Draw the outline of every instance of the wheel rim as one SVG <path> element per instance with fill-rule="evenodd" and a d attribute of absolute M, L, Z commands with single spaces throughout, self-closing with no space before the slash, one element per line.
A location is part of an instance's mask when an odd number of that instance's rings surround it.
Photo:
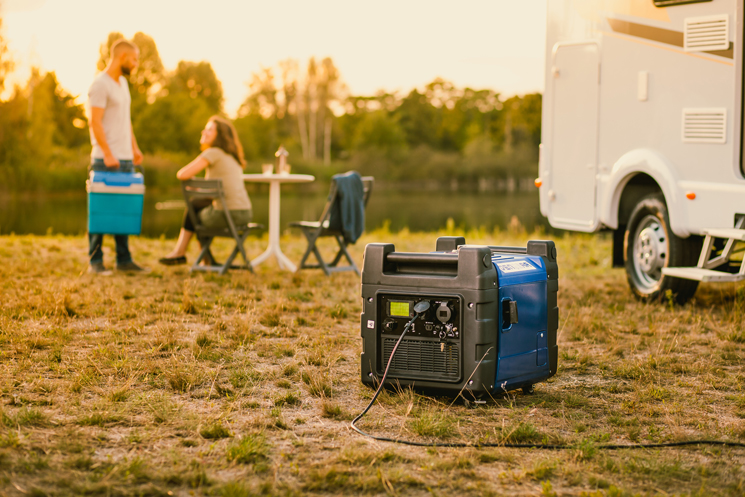
<path fill-rule="evenodd" d="M 641 220 L 635 232 L 633 248 L 633 257 L 634 269 L 639 290 L 645 293 L 650 293 L 656 290 L 662 277 L 661 270 L 665 265 L 668 248 L 667 238 L 665 230 L 657 217 L 649 215 Z"/>

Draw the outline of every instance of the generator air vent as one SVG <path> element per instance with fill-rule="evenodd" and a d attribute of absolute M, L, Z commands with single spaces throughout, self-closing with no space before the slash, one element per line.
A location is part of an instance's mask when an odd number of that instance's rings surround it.
<path fill-rule="evenodd" d="M 729 18 L 727 14 L 722 15 L 688 18 L 684 19 L 684 51 L 706 51 L 729 50 Z"/>
<path fill-rule="evenodd" d="M 688 108 L 683 110 L 682 140 L 686 143 L 714 143 L 721 144 L 726 143 L 727 112 L 727 108 Z"/>
<path fill-rule="evenodd" d="M 448 343 L 442 351 L 440 341 L 403 340 L 397 350 L 390 371 L 407 372 L 417 375 L 424 373 L 433 377 L 455 378 L 459 377 L 459 347 L 457 343 Z M 387 363 L 397 339 L 386 337 L 383 341 L 383 367 Z"/>

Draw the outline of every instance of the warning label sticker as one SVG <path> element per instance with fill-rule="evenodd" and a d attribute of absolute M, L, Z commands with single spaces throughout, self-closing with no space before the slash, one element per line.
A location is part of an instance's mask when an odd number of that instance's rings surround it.
<path fill-rule="evenodd" d="M 499 263 L 497 265 L 503 273 L 512 273 L 517 272 L 534 270 L 535 268 L 533 265 L 525 261 L 515 261 L 511 262 Z"/>

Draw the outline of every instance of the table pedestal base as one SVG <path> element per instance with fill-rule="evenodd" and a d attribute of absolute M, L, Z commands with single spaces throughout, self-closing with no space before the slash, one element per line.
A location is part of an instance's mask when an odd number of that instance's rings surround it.
<path fill-rule="evenodd" d="M 314 180 L 314 177 L 310 175 L 299 175 L 279 174 L 269 175 L 247 174 L 243 176 L 244 181 L 269 183 L 269 220 L 268 227 L 269 243 L 267 249 L 259 256 L 251 261 L 251 265 L 256 266 L 262 263 L 272 256 L 276 258 L 280 269 L 295 272 L 297 268 L 282 252 L 280 246 L 280 183 L 306 183 Z"/>
<path fill-rule="evenodd" d="M 290 261 L 288 257 L 284 255 L 280 249 L 279 245 L 270 245 L 263 253 L 251 261 L 252 267 L 262 263 L 273 255 L 276 259 L 280 269 L 287 270 L 295 272 L 298 268 Z"/>
<path fill-rule="evenodd" d="M 260 264 L 273 255 L 277 261 L 280 269 L 287 270 L 294 272 L 298 269 L 282 252 L 280 246 L 280 185 L 278 181 L 274 181 L 270 183 L 269 208 L 269 242 L 267 250 L 255 259 L 250 262 L 255 266 Z"/>

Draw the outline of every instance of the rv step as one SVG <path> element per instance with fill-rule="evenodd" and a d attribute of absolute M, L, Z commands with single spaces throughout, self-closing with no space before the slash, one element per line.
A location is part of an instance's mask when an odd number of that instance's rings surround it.
<path fill-rule="evenodd" d="M 717 228 L 713 229 L 706 229 L 702 230 L 703 234 L 718 238 L 732 239 L 741 241 L 745 241 L 745 229 L 727 228 Z"/>
<path fill-rule="evenodd" d="M 696 280 L 703 282 L 735 282 L 745 280 L 745 274 L 734 274 L 695 267 L 674 267 L 670 268 L 661 268 L 664 275 L 685 279 Z"/>

